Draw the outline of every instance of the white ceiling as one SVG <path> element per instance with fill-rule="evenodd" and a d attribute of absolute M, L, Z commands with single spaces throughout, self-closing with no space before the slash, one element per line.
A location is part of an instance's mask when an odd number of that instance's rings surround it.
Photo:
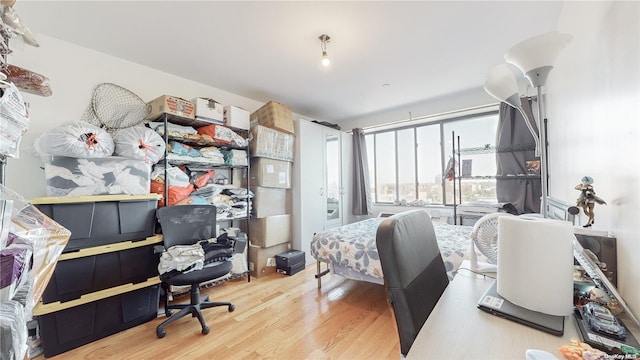
<path fill-rule="evenodd" d="M 490 68 L 502 62 L 505 50 L 528 37 L 556 29 L 562 5 L 560 1 L 253 1 L 43 1 L 18 0 L 14 8 L 23 21 L 36 34 L 44 34 L 259 101 L 275 100 L 290 106 L 294 112 L 327 121 L 340 121 L 388 109 L 481 88 L 485 75 Z M 319 35 L 324 33 L 332 37 L 327 49 L 333 64 L 328 68 L 320 66 L 321 52 Z"/>

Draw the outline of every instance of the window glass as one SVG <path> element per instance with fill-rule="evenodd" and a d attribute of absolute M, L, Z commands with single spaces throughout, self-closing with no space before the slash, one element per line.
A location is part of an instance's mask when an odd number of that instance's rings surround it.
<path fill-rule="evenodd" d="M 382 203 L 393 203 L 396 199 L 396 158 L 395 133 L 394 131 L 375 134 L 375 152 L 376 184 L 376 201 Z"/>
<path fill-rule="evenodd" d="M 407 202 L 411 202 L 417 198 L 416 189 L 416 163 L 414 127 L 397 131 L 397 147 L 398 155 L 397 159 L 398 167 L 398 187 L 399 191 L 398 198 L 400 200 L 406 200 Z"/>
<path fill-rule="evenodd" d="M 374 148 L 375 144 L 375 135 L 371 134 L 365 136 L 368 165 L 369 173 L 369 177 L 370 193 L 373 198 L 372 201 L 377 202 L 376 194 L 376 190 L 375 171 L 376 171 L 375 164 Z"/>
<path fill-rule="evenodd" d="M 443 193 L 442 188 L 442 168 L 440 134 L 440 125 L 438 124 L 416 127 L 417 141 L 417 146 L 416 150 L 417 154 L 418 180 L 418 198 L 426 204 L 442 204 Z"/>
<path fill-rule="evenodd" d="M 443 126 L 445 141 L 445 158 L 449 159 L 452 155 L 452 145 L 455 141 L 456 150 L 460 146 L 460 164 L 456 164 L 456 176 L 462 175 L 459 188 L 456 182 L 456 203 L 482 200 L 495 202 L 497 198 L 496 193 L 496 182 L 494 177 L 496 173 L 495 143 L 498 119 L 498 115 L 487 115 L 468 119 L 445 122 Z M 447 204 L 453 204 L 453 185 L 451 181 L 445 180 L 445 189 L 447 196 Z M 455 162 L 459 161 L 456 155 Z"/>

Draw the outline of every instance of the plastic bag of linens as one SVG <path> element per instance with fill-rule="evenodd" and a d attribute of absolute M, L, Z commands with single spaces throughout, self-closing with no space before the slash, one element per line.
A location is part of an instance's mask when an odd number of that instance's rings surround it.
<path fill-rule="evenodd" d="M 4 206 L 3 219 L 10 212 L 10 223 L 2 222 L 0 255 L 4 260 L 0 262 L 3 286 L 0 293 L 3 298 L 0 305 L 0 359 L 24 359 L 27 351 L 27 322 L 33 318 L 34 305 L 39 302 L 56 266 L 58 260 L 70 237 L 71 232 L 43 214 L 20 195 L 0 184 L 0 203 L 9 204 Z M 6 285 L 4 280 L 9 280 Z"/>
<path fill-rule="evenodd" d="M 16 250 L 25 249 L 31 254 L 30 267 L 25 267 L 28 271 L 27 279 L 32 285 L 32 298 L 27 302 L 35 304 L 39 301 L 52 275 L 60 255 L 64 249 L 71 235 L 70 231 L 40 212 L 36 207 L 26 201 L 23 197 L 0 184 L 0 200 L 11 200 L 13 204 L 11 216 L 11 221 L 6 242 L 6 247 L 0 250 L 9 254 L 17 254 Z M 28 308 L 30 314 L 32 308 Z"/>
<path fill-rule="evenodd" d="M 155 164 L 164 156 L 165 148 L 165 144 L 164 140 L 158 133 L 151 129 L 143 126 L 135 126 L 119 130 L 117 132 L 113 138 L 115 146 L 115 150 L 114 155 L 133 159 L 142 160 L 149 164 Z"/>
<path fill-rule="evenodd" d="M 27 318 L 25 311 L 24 306 L 17 301 L 0 302 L 0 345 L 0 359 L 20 360 L 24 359 L 28 348 L 27 342 L 28 332 L 26 324 Z"/>
<path fill-rule="evenodd" d="M 29 121 L 29 115 L 27 107 L 23 100 L 21 93 L 13 83 L 0 80 L 0 85 L 5 87 L 4 91 L 0 97 L 0 154 L 15 158 L 19 158 L 19 148 L 22 137 L 28 129 Z"/>
<path fill-rule="evenodd" d="M 45 155 L 62 156 L 76 158 L 100 158 L 107 157 L 112 155 L 115 147 L 113 139 L 109 133 L 97 126 L 84 122 L 79 121 L 77 122 L 69 122 L 45 132 L 35 140 L 34 145 L 35 150 L 41 155 Z"/>

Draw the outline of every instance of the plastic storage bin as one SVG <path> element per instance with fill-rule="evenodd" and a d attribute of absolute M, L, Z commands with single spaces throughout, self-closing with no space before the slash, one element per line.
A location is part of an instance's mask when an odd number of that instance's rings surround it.
<path fill-rule="evenodd" d="M 154 319 L 157 317 L 160 283 L 149 286 L 139 287 L 128 285 L 99 292 L 88 296 L 88 300 L 99 299 L 92 301 L 81 300 L 82 303 L 75 306 L 65 306 L 65 304 L 52 304 L 61 305 L 61 309 L 52 311 L 47 307 L 35 308 L 34 313 L 37 318 L 45 357 L 51 357 Z"/>
<path fill-rule="evenodd" d="M 79 249 L 133 240 L 142 240 L 153 235 L 155 231 L 155 213 L 160 195 L 154 194 L 136 196 L 124 195 L 114 195 L 92 196 L 74 198 L 54 197 L 34 199 L 30 201 L 43 213 L 72 232 L 71 236 L 63 252 L 73 251 Z"/>
<path fill-rule="evenodd" d="M 43 157 L 47 189 L 47 196 L 66 196 L 71 197 L 105 195 L 143 195 L 149 193 L 151 172 L 151 162 L 118 156 L 112 156 L 101 158 L 75 158 L 58 156 Z"/>
<path fill-rule="evenodd" d="M 162 236 L 158 235 L 139 242 L 128 242 L 83 249 L 76 252 L 62 254 L 59 259 L 53 275 L 50 280 L 43 294 L 42 301 L 45 304 L 58 301 L 64 302 L 79 298 L 85 294 L 125 284 L 143 282 L 158 275 L 159 254 L 154 253 L 154 246 L 162 243 Z"/>

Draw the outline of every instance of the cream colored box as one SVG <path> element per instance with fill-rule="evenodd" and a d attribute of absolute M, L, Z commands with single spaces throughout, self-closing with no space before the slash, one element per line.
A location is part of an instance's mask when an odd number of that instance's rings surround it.
<path fill-rule="evenodd" d="M 286 133 L 260 125 L 252 125 L 250 131 L 253 138 L 249 144 L 250 153 L 252 157 L 263 157 L 281 160 L 290 161 L 294 161 L 294 146 L 295 136 L 291 134 Z"/>
<path fill-rule="evenodd" d="M 276 266 L 275 255 L 285 252 L 291 249 L 291 243 L 289 242 L 265 248 L 253 245 L 249 245 L 249 269 L 252 277 L 258 278 L 264 275 L 276 272 Z"/>
<path fill-rule="evenodd" d="M 267 158 L 253 157 L 250 161 L 250 184 L 253 186 L 257 186 L 278 188 L 291 189 L 291 181 L 292 163 L 287 161 Z"/>
<path fill-rule="evenodd" d="M 237 129 L 248 130 L 250 129 L 249 113 L 248 111 L 233 105 L 224 105 L 224 124 L 229 127 Z"/>
<path fill-rule="evenodd" d="M 289 214 L 284 215 L 278 215 L 261 218 L 256 218 L 250 219 L 249 223 L 250 231 L 249 230 L 251 244 L 262 247 L 268 247 L 292 241 L 291 220 L 293 215 Z M 243 222 L 242 228 L 246 227 Z M 242 230 L 246 232 L 246 228 Z"/>
<path fill-rule="evenodd" d="M 195 119 L 207 122 L 214 124 L 224 124 L 224 110 L 223 105 L 216 101 L 212 99 L 208 98 L 203 98 L 202 97 L 191 99 L 195 106 Z"/>
<path fill-rule="evenodd" d="M 252 202 L 252 209 L 253 217 L 260 218 L 276 215 L 292 214 L 292 190 L 277 188 L 258 187 L 252 186 L 250 189 L 254 195 Z"/>
<path fill-rule="evenodd" d="M 294 134 L 294 128 L 291 109 L 285 105 L 274 101 L 270 101 L 251 114 L 251 126 L 260 125 L 266 126 L 273 129 L 287 133 Z"/>
<path fill-rule="evenodd" d="M 158 119 L 161 115 L 166 114 L 170 115 L 170 119 L 177 117 L 183 118 L 191 120 L 195 119 L 194 111 L 195 105 L 191 102 L 175 96 L 163 95 L 151 101 L 146 104 L 146 113 L 145 120 L 153 120 Z"/>

